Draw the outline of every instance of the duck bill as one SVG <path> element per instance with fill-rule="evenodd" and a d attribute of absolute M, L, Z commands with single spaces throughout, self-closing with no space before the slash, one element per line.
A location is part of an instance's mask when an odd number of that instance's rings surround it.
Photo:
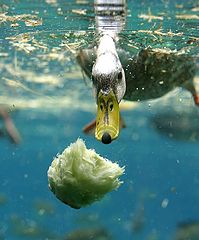
<path fill-rule="evenodd" d="M 111 141 L 117 138 L 119 133 L 119 128 L 120 124 L 119 122 L 120 118 L 119 109 L 119 104 L 115 95 L 112 90 L 108 93 L 105 93 L 101 92 L 98 94 L 97 105 L 98 105 L 97 110 L 96 126 L 95 135 L 96 139 L 106 144 L 111 143 Z"/>

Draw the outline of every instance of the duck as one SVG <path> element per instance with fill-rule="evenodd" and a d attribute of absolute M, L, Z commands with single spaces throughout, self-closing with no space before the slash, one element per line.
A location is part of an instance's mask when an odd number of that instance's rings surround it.
<path fill-rule="evenodd" d="M 124 96 L 126 89 L 125 73 L 118 55 L 116 46 L 118 39 L 118 34 L 122 31 L 125 24 L 126 4 L 126 0 L 109 1 L 99 0 L 95 0 L 94 4 L 96 28 L 99 36 L 99 40 L 95 49 L 91 54 L 88 60 L 82 51 L 78 54 L 77 59 L 80 65 L 84 65 L 83 69 L 92 80 L 94 96 L 97 104 L 97 112 L 96 121 L 94 122 L 95 128 L 95 138 L 105 144 L 108 144 L 118 137 L 120 125 L 120 117 L 119 104 Z"/>
<path fill-rule="evenodd" d="M 94 94 L 97 104 L 97 109 L 96 126 L 95 135 L 96 139 L 103 143 L 107 144 L 118 137 L 119 131 L 120 122 L 119 104 L 124 96 L 126 91 L 126 87 L 125 74 L 117 52 L 114 39 L 111 35 L 105 34 L 100 39 L 96 55 L 96 60 L 92 68 L 91 78 L 92 80 L 94 90 Z"/>
<path fill-rule="evenodd" d="M 122 99 L 124 100 L 138 102 L 156 99 L 158 99 L 170 92 L 179 87 L 189 91 L 192 95 L 196 106 L 199 106 L 199 93 L 197 90 L 197 86 L 199 82 L 196 76 L 197 70 L 197 65 L 193 57 L 186 54 L 184 51 L 178 52 L 167 49 L 160 49 L 148 47 L 139 50 L 138 53 L 133 56 L 130 52 L 119 49 L 116 50 L 114 40 L 109 37 L 111 36 L 104 36 L 100 41 L 99 48 L 81 49 L 77 57 L 77 60 L 83 71 L 92 81 L 93 84 L 94 94 L 97 104 L 97 114 L 96 121 L 93 122 L 92 127 L 95 127 L 95 135 L 96 139 L 106 144 L 110 143 L 118 137 L 123 119 L 120 117 L 120 107 L 119 105 Z"/>
<path fill-rule="evenodd" d="M 149 46 L 143 47 L 135 51 L 127 47 L 124 49 L 119 46 L 119 35 L 125 27 L 126 7 L 126 0 L 120 0 L 114 1 L 115 4 L 102 0 L 95 0 L 95 13 L 96 27 L 98 31 L 97 43 L 86 48 L 79 50 L 76 57 L 78 63 L 83 71 L 92 82 L 94 95 L 97 105 L 97 109 L 96 120 L 85 127 L 85 132 L 90 128 L 95 127 L 95 138 L 105 144 L 108 144 L 119 137 L 120 128 L 124 125 L 120 113 L 120 109 L 119 105 L 122 99 L 130 101 L 141 101 L 159 98 L 177 87 L 183 87 L 192 93 L 195 102 L 199 107 L 199 93 L 197 93 L 193 80 L 197 71 L 197 67 L 193 57 L 186 53 L 186 48 L 178 51 L 164 48 L 153 48 Z"/>

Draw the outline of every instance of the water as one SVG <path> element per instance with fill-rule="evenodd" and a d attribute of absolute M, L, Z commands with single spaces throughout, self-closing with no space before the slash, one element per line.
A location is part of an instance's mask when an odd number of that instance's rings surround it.
<path fill-rule="evenodd" d="M 0 12 L 8 14 L 0 15 L 0 70 L 1 74 L 0 89 L 0 103 L 6 106 L 21 136 L 20 144 L 12 144 L 6 132 L 4 123 L 1 118 L 0 127 L 5 132 L 0 141 L 0 159 L 1 163 L 0 174 L 1 183 L 0 198 L 0 239 L 16 240 L 21 239 L 62 239 L 70 232 L 77 229 L 101 226 L 113 235 L 113 239 L 159 239 L 163 240 L 174 239 L 177 223 L 190 220 L 199 220 L 198 212 L 199 188 L 198 157 L 199 109 L 194 103 L 191 93 L 183 88 L 179 82 L 165 95 L 158 99 L 126 103 L 121 114 L 127 127 L 121 130 L 119 138 L 108 146 L 96 141 L 93 136 L 84 134 L 81 129 L 96 117 L 96 107 L 89 78 L 83 77 L 81 70 L 76 61 L 76 53 L 80 48 L 85 49 L 97 42 L 98 37 L 95 27 L 95 17 L 92 1 L 47 1 L 4 1 L 0 3 Z M 182 50 L 195 61 L 196 67 L 194 77 L 196 84 L 198 80 L 198 1 L 154 1 L 129 1 L 125 28 L 120 34 L 119 47 L 135 56 L 143 47 L 162 48 L 169 48 L 173 50 Z M 102 155 L 126 167 L 126 171 L 122 179 L 124 183 L 118 190 L 109 194 L 101 201 L 83 209 L 75 210 L 61 203 L 48 189 L 47 170 L 53 158 L 78 137 L 83 138 L 89 148 L 93 148 Z M 185 14 L 190 14 L 185 20 Z M 160 18 L 153 19 L 152 15 Z"/>

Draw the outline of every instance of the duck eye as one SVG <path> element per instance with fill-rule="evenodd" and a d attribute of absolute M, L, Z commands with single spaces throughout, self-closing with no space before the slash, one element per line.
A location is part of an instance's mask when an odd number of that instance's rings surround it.
<path fill-rule="evenodd" d="M 103 104 L 101 102 L 100 107 L 101 111 L 103 111 Z"/>
<path fill-rule="evenodd" d="M 113 103 L 110 103 L 109 107 L 111 112 L 113 109 Z"/>
<path fill-rule="evenodd" d="M 121 80 L 122 78 L 122 72 L 119 72 L 118 75 L 118 80 Z"/>

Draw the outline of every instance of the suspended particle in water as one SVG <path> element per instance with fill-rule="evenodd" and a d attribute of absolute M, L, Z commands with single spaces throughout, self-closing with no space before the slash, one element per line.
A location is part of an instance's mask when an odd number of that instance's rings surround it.
<path fill-rule="evenodd" d="M 165 200 L 164 198 L 161 204 L 161 207 L 164 208 L 166 208 L 168 205 L 169 201 L 166 197 Z"/>

